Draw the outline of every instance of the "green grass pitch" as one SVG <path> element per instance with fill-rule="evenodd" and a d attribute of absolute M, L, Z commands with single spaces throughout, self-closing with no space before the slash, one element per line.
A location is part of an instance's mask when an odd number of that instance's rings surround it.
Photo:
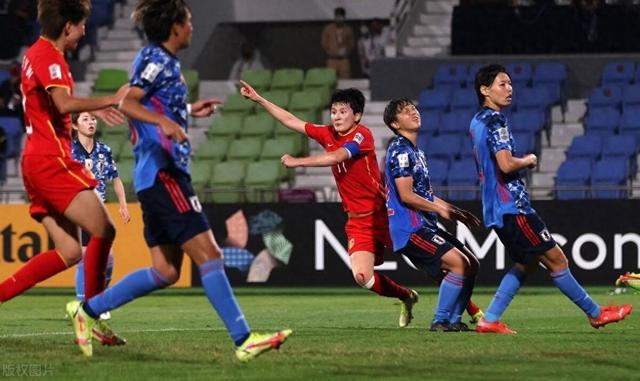
<path fill-rule="evenodd" d="M 414 311 L 415 319 L 409 328 L 397 329 L 399 306 L 394 300 L 379 297 L 352 286 L 338 289 L 238 288 L 236 295 L 253 329 L 260 332 L 292 327 L 294 333 L 278 352 L 269 353 L 246 365 L 236 360 L 226 332 L 200 289 L 162 291 L 135 301 L 113 312 L 112 327 L 129 340 L 127 346 L 107 348 L 95 344 L 93 359 L 84 358 L 73 342 L 72 328 L 64 318 L 64 305 L 72 296 L 72 290 L 34 290 L 0 306 L 0 379 L 114 380 L 469 380 L 625 380 L 640 379 L 637 345 L 640 341 L 640 317 L 637 310 L 623 322 L 596 330 L 591 328 L 583 314 L 555 288 L 523 288 L 503 318 L 519 334 L 512 336 L 465 333 L 430 333 L 427 329 L 435 303 L 436 288 L 418 288 L 421 298 Z M 601 303 L 633 303 L 640 301 L 640 295 L 629 292 L 614 296 L 606 295 L 606 288 L 588 288 L 593 297 Z M 480 288 L 473 299 L 486 309 L 495 288 Z"/>

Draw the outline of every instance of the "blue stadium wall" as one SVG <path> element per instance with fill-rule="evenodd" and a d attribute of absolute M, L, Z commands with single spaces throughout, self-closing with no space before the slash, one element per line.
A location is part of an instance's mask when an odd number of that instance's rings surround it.
<path fill-rule="evenodd" d="M 257 234 L 250 234 L 245 250 L 255 255 L 266 248 L 262 236 L 265 229 L 265 224 L 255 220 L 255 216 L 266 210 L 273 212 L 282 219 L 266 229 L 280 229 L 293 246 L 288 264 L 276 267 L 264 284 L 272 286 L 332 286 L 353 285 L 346 252 L 346 238 L 343 228 L 346 218 L 340 204 L 269 204 L 215 205 L 207 204 L 204 208 L 219 243 L 223 246 L 227 236 L 225 220 L 241 209 L 248 222 L 248 229 L 263 230 Z M 537 201 L 535 207 L 567 255 L 574 275 L 584 284 L 595 285 L 612 285 L 618 275 L 626 271 L 637 271 L 640 267 L 639 200 L 608 201 L 604 200 L 584 201 Z M 481 267 L 477 285 L 496 285 L 503 274 L 511 265 L 508 255 L 498 242 L 495 235 L 482 228 L 470 230 L 465 227 L 448 224 L 446 228 L 469 246 L 480 257 Z M 433 281 L 422 273 L 411 268 L 405 260 L 389 252 L 384 265 L 379 270 L 406 284 L 415 285 L 432 285 Z M 235 285 L 247 285 L 247 272 L 233 267 L 226 267 L 231 281 Z M 527 282 L 536 285 L 549 285 L 551 281 L 545 271 L 542 269 Z M 481 205 L 476 202 L 459 204 L 481 215 Z M 198 270 L 193 268 L 193 285 L 199 285 Z"/>

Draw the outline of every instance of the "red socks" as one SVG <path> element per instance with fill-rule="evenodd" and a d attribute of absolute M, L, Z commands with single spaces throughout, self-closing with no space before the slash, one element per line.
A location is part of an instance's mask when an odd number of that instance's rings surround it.
<path fill-rule="evenodd" d="M 87 246 L 84 258 L 85 301 L 88 300 L 95 295 L 103 291 L 106 285 L 106 270 L 108 258 L 112 243 L 112 241 L 97 237 L 91 237 Z"/>
<path fill-rule="evenodd" d="M 5 302 L 24 292 L 38 283 L 45 280 L 66 269 L 67 265 L 61 256 L 54 250 L 50 250 L 39 254 L 33 257 L 26 263 L 14 274 L 0 284 L 0 302 Z"/>
<path fill-rule="evenodd" d="M 372 280 L 373 280 L 373 284 L 369 284 L 371 281 L 365 287 L 381 296 L 394 297 L 403 300 L 411 296 L 411 291 L 407 288 L 401 286 L 396 283 L 390 278 L 384 275 L 374 272 Z"/>
<path fill-rule="evenodd" d="M 467 313 L 471 316 L 473 317 L 474 315 L 480 311 L 480 309 L 478 305 L 474 303 L 470 298 L 469 300 L 466 309 Z"/>

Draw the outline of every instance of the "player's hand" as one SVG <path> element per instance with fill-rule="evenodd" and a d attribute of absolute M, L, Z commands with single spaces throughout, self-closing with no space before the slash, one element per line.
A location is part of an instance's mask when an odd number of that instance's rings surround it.
<path fill-rule="evenodd" d="M 112 107 L 108 107 L 106 108 L 92 111 L 91 114 L 102 120 L 107 126 L 112 127 L 120 125 L 125 122 L 125 116 L 118 110 Z"/>
<path fill-rule="evenodd" d="M 288 154 L 286 154 L 281 157 L 281 161 L 284 166 L 288 168 L 294 168 L 298 166 L 297 162 L 297 158 L 294 157 Z"/>
<path fill-rule="evenodd" d="M 131 218 L 126 204 L 122 205 L 120 205 L 119 209 L 119 213 L 125 224 L 129 222 Z"/>
<path fill-rule="evenodd" d="M 215 98 L 210 98 L 208 99 L 199 100 L 191 104 L 191 116 L 196 117 L 207 117 L 216 112 L 216 106 L 222 103 L 219 99 Z"/>
<path fill-rule="evenodd" d="M 459 221 L 461 222 L 468 227 L 472 228 L 474 227 L 478 227 L 481 223 L 480 219 L 471 212 L 467 210 L 463 209 L 457 208 L 458 212 L 464 217 Z"/>
<path fill-rule="evenodd" d="M 527 162 L 527 167 L 530 168 L 534 168 L 537 166 L 538 160 L 536 155 L 534 154 L 529 154 L 524 157 L 524 158 Z"/>
<path fill-rule="evenodd" d="M 240 84 L 242 85 L 240 89 L 240 94 L 244 96 L 245 98 L 253 101 L 256 102 L 261 98 L 260 96 L 255 89 L 246 82 L 241 80 L 240 79 Z"/>
<path fill-rule="evenodd" d="M 189 139 L 186 133 L 183 128 L 173 121 L 167 118 L 163 118 L 163 122 L 159 125 L 162 131 L 165 135 L 169 137 L 176 142 L 181 143 Z"/>

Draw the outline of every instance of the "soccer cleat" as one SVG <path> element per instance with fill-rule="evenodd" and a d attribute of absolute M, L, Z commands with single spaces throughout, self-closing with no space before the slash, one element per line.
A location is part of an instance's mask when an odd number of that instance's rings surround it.
<path fill-rule="evenodd" d="M 640 273 L 636 273 L 628 272 L 623 275 L 619 276 L 615 283 L 616 287 L 619 287 L 628 286 L 632 288 L 637 289 L 640 287 Z"/>
<path fill-rule="evenodd" d="M 69 302 L 66 306 L 66 311 L 72 322 L 76 338 L 75 341 L 78 345 L 85 356 L 90 357 L 92 356 L 92 330 L 95 323 L 95 320 L 86 314 L 82 308 L 81 303 L 76 300 Z"/>
<path fill-rule="evenodd" d="M 292 330 L 288 329 L 271 334 L 265 334 L 251 333 L 249 337 L 238 347 L 235 352 L 238 359 L 243 362 L 249 361 L 257 357 L 263 353 L 272 349 L 278 349 L 292 333 Z"/>
<path fill-rule="evenodd" d="M 467 332 L 472 331 L 466 323 L 459 321 L 461 322 L 453 323 L 451 325 L 452 330 L 453 328 L 453 331 L 460 332 Z"/>
<path fill-rule="evenodd" d="M 488 322 L 482 317 L 477 324 L 476 328 L 476 332 L 481 333 L 487 333 L 510 334 L 516 334 L 517 332 L 507 327 L 505 323 L 499 321 L 493 322 Z"/>
<path fill-rule="evenodd" d="M 418 302 L 419 298 L 418 293 L 414 290 L 410 290 L 411 293 L 409 297 L 401 301 L 401 308 L 399 320 L 399 327 L 402 328 L 407 327 L 411 322 L 413 318 L 412 311 L 413 306 Z"/>
<path fill-rule="evenodd" d="M 589 318 L 591 326 L 597 329 L 606 325 L 612 323 L 620 321 L 624 319 L 631 313 L 632 309 L 632 304 L 625 304 L 620 306 L 610 305 L 601 307 L 601 311 L 599 316 L 595 318 Z"/>
<path fill-rule="evenodd" d="M 477 324 L 484 315 L 484 312 L 480 309 L 478 312 L 471 316 L 471 318 L 469 322 L 472 324 Z"/>
<path fill-rule="evenodd" d="M 112 330 L 107 322 L 99 318 L 95 323 L 95 324 L 92 330 L 94 340 L 95 339 L 103 345 L 108 346 L 120 346 L 126 344 L 126 340 L 120 337 Z"/>
<path fill-rule="evenodd" d="M 430 326 L 429 331 L 434 332 L 453 332 L 457 331 L 454 328 L 448 321 L 444 320 L 439 320 L 441 321 L 433 321 Z"/>

